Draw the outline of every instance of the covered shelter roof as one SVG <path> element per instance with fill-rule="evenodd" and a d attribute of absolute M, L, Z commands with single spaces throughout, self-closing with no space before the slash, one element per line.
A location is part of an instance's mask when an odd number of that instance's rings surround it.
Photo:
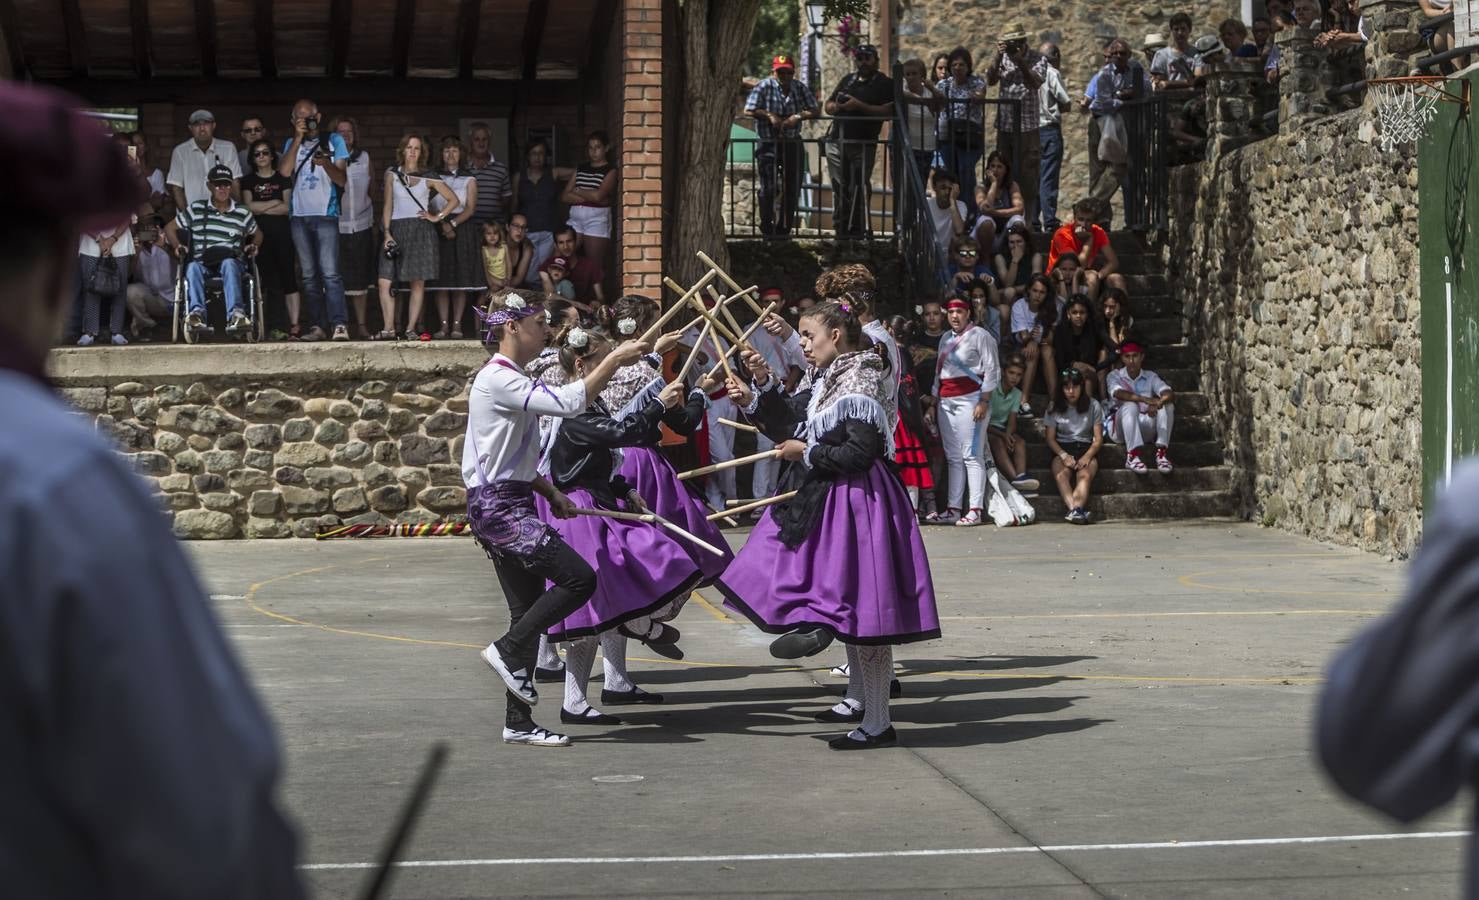
<path fill-rule="evenodd" d="M 403 99 L 494 100 L 518 95 L 530 102 L 557 102 L 578 96 L 581 82 L 599 80 L 618 5 L 617 0 L 0 0 L 0 61 L 14 78 L 56 84 L 101 104 L 169 100 L 207 90 L 216 95 L 264 97 L 386 90 Z"/>

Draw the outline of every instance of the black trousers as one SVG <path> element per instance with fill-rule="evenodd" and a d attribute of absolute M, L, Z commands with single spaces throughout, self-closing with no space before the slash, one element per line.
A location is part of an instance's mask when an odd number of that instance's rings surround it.
<path fill-rule="evenodd" d="M 871 175 L 874 167 L 878 146 L 875 140 L 838 139 L 827 143 L 827 156 L 833 189 L 835 230 L 839 237 L 864 238 L 869 230 L 869 208 Z"/>
<path fill-rule="evenodd" d="M 496 572 L 510 611 L 509 631 L 494 643 L 504 657 L 532 674 L 535 667 L 540 635 L 584 605 L 596 589 L 596 574 L 589 564 L 556 534 L 551 534 L 547 542 L 527 557 L 493 554 Z M 512 692 L 507 692 L 506 724 L 510 727 L 528 726 L 532 723 L 531 708 Z M 554 582 L 553 586 L 546 589 L 546 581 Z"/>
<path fill-rule="evenodd" d="M 760 140 L 756 147 L 755 163 L 759 177 L 760 228 L 763 235 L 787 235 L 795 225 L 796 210 L 801 185 L 804 162 L 803 148 L 800 140 L 791 138 Z"/>

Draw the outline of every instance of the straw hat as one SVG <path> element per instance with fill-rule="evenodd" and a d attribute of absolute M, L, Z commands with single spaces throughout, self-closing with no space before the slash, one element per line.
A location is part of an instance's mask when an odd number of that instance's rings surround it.
<path fill-rule="evenodd" d="M 1168 41 L 1164 35 L 1158 32 L 1146 34 L 1141 50 L 1161 49 L 1168 45 Z"/>

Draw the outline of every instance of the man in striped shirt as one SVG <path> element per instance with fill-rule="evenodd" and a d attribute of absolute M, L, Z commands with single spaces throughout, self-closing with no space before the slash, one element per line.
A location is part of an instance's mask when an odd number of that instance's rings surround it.
<path fill-rule="evenodd" d="M 491 131 L 484 122 L 476 122 L 469 131 L 470 150 L 468 164 L 477 182 L 477 201 L 472 221 L 478 225 L 490 222 L 505 224 L 509 221 L 508 206 L 513 192 L 509 166 L 495 159 L 491 147 Z"/>
<path fill-rule="evenodd" d="M 166 227 L 167 239 L 177 256 L 184 258 L 188 248 L 189 259 L 185 273 L 188 295 L 186 327 L 196 330 L 205 327 L 205 282 L 211 270 L 219 272 L 228 309 L 228 332 L 248 329 L 253 323 L 243 307 L 242 282 L 245 267 L 238 253 L 243 253 L 249 258 L 256 255 L 263 238 L 250 211 L 233 200 L 230 193 L 235 179 L 228 167 L 216 166 L 206 178 L 210 188 L 210 199 L 197 201 L 182 211 Z M 187 236 L 186 244 L 181 244 L 181 231 Z"/>

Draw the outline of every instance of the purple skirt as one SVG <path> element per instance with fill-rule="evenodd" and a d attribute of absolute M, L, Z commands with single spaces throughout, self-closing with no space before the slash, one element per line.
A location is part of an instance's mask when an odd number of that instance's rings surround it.
<path fill-rule="evenodd" d="M 687 595 L 703 577 L 691 558 L 666 530 L 654 524 L 591 516 L 555 519 L 543 497 L 535 496 L 535 504 L 541 519 L 564 539 L 596 572 L 596 590 L 584 606 L 547 631 L 550 640 L 572 640 L 609 630 L 620 624 L 653 613 Z M 565 493 L 577 507 L 592 508 L 598 504 L 587 490 L 575 488 Z"/>
<path fill-rule="evenodd" d="M 940 629 L 929 565 L 913 509 L 902 485 L 880 460 L 865 471 L 837 481 L 827 495 L 819 525 L 794 551 L 782 543 L 773 513 L 769 509 L 718 585 L 730 605 L 768 633 L 783 633 L 802 626 L 819 626 L 846 643 L 871 645 L 900 644 L 937 638 Z"/>
<path fill-rule="evenodd" d="M 679 542 L 702 571 L 703 579 L 699 586 L 711 584 L 730 566 L 735 557 L 719 528 L 707 519 L 709 509 L 678 477 L 673 467 L 657 450 L 646 447 L 625 448 L 620 473 L 633 487 L 652 511 L 725 552 L 722 557 L 693 546 L 679 537 Z"/>

